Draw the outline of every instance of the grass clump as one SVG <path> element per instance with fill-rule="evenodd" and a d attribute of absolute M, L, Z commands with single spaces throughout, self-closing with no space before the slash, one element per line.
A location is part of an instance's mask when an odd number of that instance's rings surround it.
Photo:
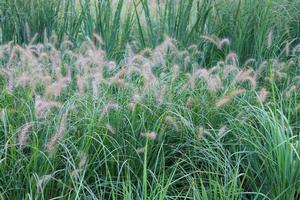
<path fill-rule="evenodd" d="M 183 50 L 178 50 L 175 39 L 168 39 L 153 49 L 147 49 L 137 54 L 131 47 L 127 47 L 126 58 L 117 64 L 107 59 L 105 52 L 90 40 L 85 41 L 81 47 L 70 50 L 67 46 L 73 46 L 72 41 L 64 41 L 59 49 L 53 43 L 20 46 L 9 44 L 1 46 L 2 58 L 1 71 L 2 75 L 1 116 L 1 194 L 3 198 L 15 199 L 20 198 L 38 198 L 149 199 L 182 198 L 187 199 L 212 199 L 216 198 L 229 199 L 295 199 L 299 193 L 300 168 L 299 157 L 299 130 L 297 117 L 299 112 L 299 94 L 290 91 L 299 89 L 299 71 L 297 67 L 298 57 L 294 56 L 287 61 L 276 59 L 267 60 L 261 63 L 253 59 L 246 65 L 241 65 L 236 54 L 230 53 L 211 68 L 204 68 L 193 61 L 193 47 Z"/>
<path fill-rule="evenodd" d="M 299 142 L 300 84 L 299 51 L 297 25 L 297 1 L 234 1 L 202 1 L 198 0 L 178 1 L 119 1 L 89 0 L 73 1 L 47 1 L 33 0 L 28 3 L 21 1 L 1 1 L 0 6 L 1 34 L 0 61 L 0 199 L 267 199 L 300 199 L 300 146 Z M 282 10 L 290 14 L 285 16 Z M 234 12 L 228 10 L 232 7 Z"/>

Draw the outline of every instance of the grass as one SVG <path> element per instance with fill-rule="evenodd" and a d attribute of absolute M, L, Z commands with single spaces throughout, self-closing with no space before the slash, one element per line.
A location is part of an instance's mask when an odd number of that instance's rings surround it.
<path fill-rule="evenodd" d="M 75 1 L 54 1 L 32 0 L 27 2 L 20 0 L 13 1 L 3 0 L 0 4 L 0 124 L 0 199 L 225 199 L 284 199 L 291 200 L 298 199 L 300 194 L 300 139 L 299 115 L 300 111 L 299 24 L 299 3 L 295 0 L 286 1 L 272 0 L 265 1 L 251 0 L 247 1 L 201 0 L 156 1 L 132 0 L 130 4 L 126 1 L 85 0 Z"/>
<path fill-rule="evenodd" d="M 172 0 L 141 1 L 135 0 L 129 3 L 123 0 L 116 1 L 98 0 L 55 0 L 51 1 L 37 0 L 31 0 L 26 3 L 22 0 L 10 1 L 4 0 L 0 2 L 1 26 L 1 43 L 12 41 L 19 43 L 29 42 L 34 35 L 38 32 L 37 41 L 42 42 L 46 36 L 50 36 L 55 32 L 60 42 L 67 36 L 74 44 L 80 44 L 87 37 L 92 38 L 94 33 L 98 34 L 103 40 L 102 46 L 107 52 L 110 58 L 121 60 L 124 54 L 127 43 L 132 43 L 140 50 L 146 47 L 154 47 L 162 42 L 167 35 L 177 40 L 180 48 L 186 48 L 192 45 L 197 45 L 201 49 L 205 49 L 205 58 L 202 62 L 209 65 L 213 62 L 221 59 L 224 54 L 211 46 L 207 45 L 200 36 L 213 34 L 221 38 L 229 38 L 233 43 L 232 49 L 236 51 L 242 61 L 246 60 L 251 57 L 262 60 L 271 58 L 275 55 L 280 55 L 280 51 L 287 41 L 294 41 L 291 45 L 297 44 L 299 36 L 299 2 L 295 0 L 287 1 L 272 0 L 264 1 L 252 0 L 248 1 L 234 0 L 227 1 L 221 0 L 190 0 L 186 1 L 178 0 L 174 4 Z M 267 49 L 266 39 L 271 31 L 273 35 L 273 44 Z"/>

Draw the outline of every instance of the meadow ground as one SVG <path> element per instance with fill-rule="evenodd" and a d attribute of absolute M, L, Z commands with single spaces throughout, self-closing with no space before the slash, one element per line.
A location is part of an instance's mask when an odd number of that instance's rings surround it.
<path fill-rule="evenodd" d="M 300 198 L 300 51 L 300 3 L 295 0 L 242 1 L 234 0 L 190 0 L 140 1 L 74 0 L 29 0 L 0 0 L 0 195 L 0 199 L 205 199 L 261 199 L 294 200 Z"/>

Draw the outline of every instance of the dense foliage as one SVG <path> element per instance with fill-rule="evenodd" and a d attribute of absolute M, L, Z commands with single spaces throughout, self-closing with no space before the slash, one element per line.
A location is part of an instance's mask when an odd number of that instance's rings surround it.
<path fill-rule="evenodd" d="M 299 35 L 300 3 L 295 0 L 188 0 L 142 1 L 68 0 L 0 0 L 0 112 L 0 199 L 213 199 L 283 199 L 292 200 L 300 198 L 300 55 Z"/>

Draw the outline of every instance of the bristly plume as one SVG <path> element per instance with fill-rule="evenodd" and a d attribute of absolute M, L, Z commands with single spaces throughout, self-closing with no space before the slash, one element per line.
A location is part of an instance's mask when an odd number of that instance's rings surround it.
<path fill-rule="evenodd" d="M 12 93 L 14 89 L 15 85 L 14 86 L 15 79 L 13 75 L 11 73 L 8 78 L 7 91 L 10 93 Z"/>
<path fill-rule="evenodd" d="M 32 129 L 34 125 L 33 122 L 28 122 L 30 123 L 26 123 L 22 128 L 18 137 L 18 144 L 19 144 L 21 148 L 27 145 L 27 142 L 29 135 L 30 130 Z"/>
<path fill-rule="evenodd" d="M 51 109 L 56 107 L 60 107 L 62 105 L 58 102 L 54 101 L 48 101 L 41 99 L 41 97 L 40 96 L 36 96 L 35 101 L 35 114 L 37 118 L 39 118 L 43 116 L 44 114 L 48 114 L 46 113 Z"/>
<path fill-rule="evenodd" d="M 94 80 L 92 82 L 92 90 L 93 96 L 94 98 L 98 97 L 99 93 L 98 95 L 98 83 L 99 85 L 98 81 Z"/>
<path fill-rule="evenodd" d="M 271 30 L 268 35 L 267 43 L 267 47 L 269 50 L 272 46 L 273 40 L 273 30 Z"/>
<path fill-rule="evenodd" d="M 76 82 L 77 84 L 78 92 L 81 97 L 84 93 L 84 82 L 83 78 L 79 75 L 78 74 Z"/>
<path fill-rule="evenodd" d="M 294 84 L 293 87 L 292 85 L 286 93 L 286 97 L 288 98 L 292 97 L 293 94 L 296 94 L 297 90 L 297 88 Z"/>
<path fill-rule="evenodd" d="M 111 101 L 109 101 L 103 108 L 101 113 L 100 118 L 102 118 L 106 115 L 111 111 L 114 110 L 118 110 L 120 107 L 118 104 Z"/>
<path fill-rule="evenodd" d="M 228 132 L 227 127 L 225 124 L 224 126 L 223 126 L 219 129 L 218 136 L 220 137 L 224 137 L 227 132 Z"/>
<path fill-rule="evenodd" d="M 230 45 L 230 43 L 229 39 L 225 38 L 221 40 L 216 36 L 214 35 L 205 35 L 200 37 L 212 43 L 217 46 L 218 49 L 222 49 L 225 45 Z"/>
<path fill-rule="evenodd" d="M 287 41 L 284 49 L 285 55 L 286 57 L 290 56 L 290 43 L 288 42 Z"/>
<path fill-rule="evenodd" d="M 194 101 L 190 96 L 187 100 L 186 105 L 188 108 L 192 108 L 194 104 Z"/>
<path fill-rule="evenodd" d="M 257 84 L 256 79 L 256 74 L 254 70 L 252 69 L 242 69 L 236 76 L 234 81 L 238 82 L 242 82 L 249 81 L 251 85 L 252 89 L 255 89 Z"/>
<path fill-rule="evenodd" d="M 242 94 L 246 93 L 247 90 L 245 89 L 236 89 L 231 92 L 231 96 L 241 95 Z"/>
<path fill-rule="evenodd" d="M 219 100 L 216 102 L 215 106 L 218 108 L 224 107 L 226 105 L 230 103 L 231 103 L 232 99 L 230 97 L 226 96 L 223 97 Z"/>
<path fill-rule="evenodd" d="M 141 154 L 145 152 L 145 148 L 143 147 L 141 148 L 136 149 L 136 152 L 139 154 Z"/>
<path fill-rule="evenodd" d="M 179 74 L 180 68 L 178 65 L 173 65 L 172 72 L 172 81 L 176 80 Z"/>
<path fill-rule="evenodd" d="M 86 165 L 88 158 L 88 154 L 84 152 L 85 153 L 82 153 L 78 166 L 80 170 L 81 169 Z"/>
<path fill-rule="evenodd" d="M 110 133 L 115 134 L 116 132 L 114 128 L 108 123 L 107 123 L 105 127 L 106 127 L 106 128 Z"/>
<path fill-rule="evenodd" d="M 45 175 L 40 178 L 39 179 L 37 183 L 37 186 L 40 188 L 42 188 L 44 184 L 45 185 L 52 177 L 52 175 Z"/>
<path fill-rule="evenodd" d="M 264 88 L 262 88 L 259 93 L 258 96 L 258 102 L 265 102 L 268 96 L 268 91 Z"/>
<path fill-rule="evenodd" d="M 206 130 L 205 131 L 204 127 L 200 126 L 201 127 L 198 127 L 197 132 L 197 136 L 200 140 L 201 139 L 204 137 Z"/>
<path fill-rule="evenodd" d="M 167 124 L 171 127 L 175 129 L 177 131 L 179 131 L 179 129 L 176 119 L 170 115 L 169 115 L 165 117 L 165 120 L 166 124 Z"/>
<path fill-rule="evenodd" d="M 70 83 L 71 79 L 68 77 L 64 77 L 62 78 L 46 88 L 46 94 L 52 96 L 56 97 L 60 96 L 63 89 Z"/>
<path fill-rule="evenodd" d="M 237 67 L 239 66 L 239 60 L 237 54 L 233 52 L 231 52 L 226 56 L 225 61 L 225 63 L 228 65 L 233 65 Z"/>
<path fill-rule="evenodd" d="M 211 76 L 207 81 L 207 83 L 209 91 L 213 92 L 217 92 L 218 90 L 223 89 L 223 83 L 221 79 L 218 75 L 213 75 L 215 76 Z"/>
<path fill-rule="evenodd" d="M 147 138 L 151 140 L 155 140 L 157 136 L 157 133 L 153 131 L 151 132 L 142 133 L 142 136 Z"/>
<path fill-rule="evenodd" d="M 54 134 L 50 140 L 47 145 L 47 148 L 48 152 L 52 152 L 54 149 L 54 148 L 59 141 L 63 136 L 66 130 L 67 126 L 67 120 L 68 114 L 67 112 L 63 114 L 58 131 Z"/>

